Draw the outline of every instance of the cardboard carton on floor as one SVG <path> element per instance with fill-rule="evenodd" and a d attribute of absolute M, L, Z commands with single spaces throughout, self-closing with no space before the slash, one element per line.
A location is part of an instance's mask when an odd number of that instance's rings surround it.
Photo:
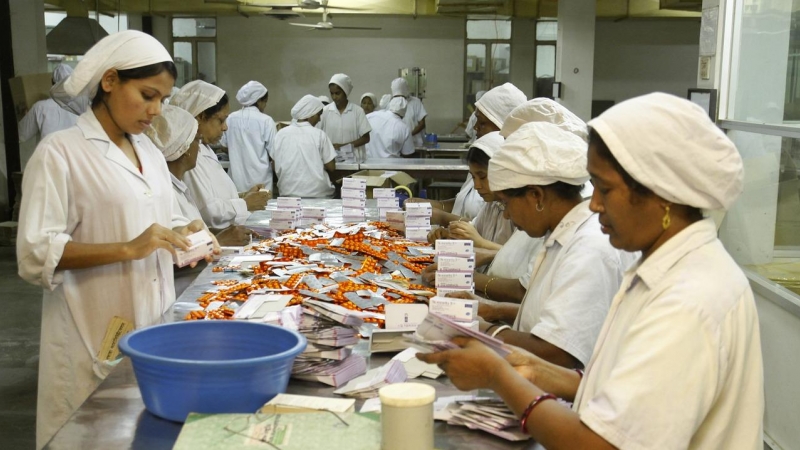
<path fill-rule="evenodd" d="M 27 111 L 38 101 L 49 98 L 49 91 L 52 85 L 52 74 L 48 73 L 23 75 L 9 79 L 9 84 L 17 118 L 18 121 L 22 119 Z"/>
<path fill-rule="evenodd" d="M 390 188 L 402 185 L 408 187 L 417 181 L 404 172 L 399 171 L 377 170 L 362 170 L 349 176 L 353 178 L 365 179 L 367 186 L 366 193 L 368 199 L 373 199 L 373 188 Z M 341 184 L 341 179 L 337 182 Z"/>

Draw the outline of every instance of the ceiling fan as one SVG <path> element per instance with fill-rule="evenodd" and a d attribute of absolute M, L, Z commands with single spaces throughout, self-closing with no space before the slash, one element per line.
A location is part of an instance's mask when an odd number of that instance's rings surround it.
<path fill-rule="evenodd" d="M 313 9 L 322 8 L 323 12 L 322 21 L 315 24 L 310 24 L 291 22 L 290 25 L 308 28 L 308 29 L 313 30 L 349 29 L 352 30 L 381 30 L 381 27 L 361 27 L 339 26 L 335 26 L 332 22 L 328 20 L 328 9 L 360 10 L 360 8 L 337 7 L 333 6 L 328 6 L 328 0 L 323 0 L 319 1 L 315 0 L 302 0 L 299 7 L 306 9 Z"/>

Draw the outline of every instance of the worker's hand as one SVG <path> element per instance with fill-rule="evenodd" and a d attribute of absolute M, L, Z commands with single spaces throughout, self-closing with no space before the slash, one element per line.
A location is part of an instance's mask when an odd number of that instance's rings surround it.
<path fill-rule="evenodd" d="M 250 244 L 252 232 L 244 226 L 231 226 L 221 231 L 216 236 L 222 246 L 244 246 Z"/>
<path fill-rule="evenodd" d="M 537 384 L 536 376 L 540 371 L 538 369 L 543 362 L 543 360 L 537 356 L 521 348 L 511 345 L 506 344 L 505 346 L 512 351 L 510 354 L 505 357 L 506 361 L 523 377 L 532 383 Z"/>
<path fill-rule="evenodd" d="M 434 263 L 424 268 L 421 274 L 422 280 L 426 283 L 430 285 L 435 285 L 435 277 L 438 264 Z"/>
<path fill-rule="evenodd" d="M 270 197 L 268 192 L 255 191 L 257 192 L 248 192 L 244 197 L 248 210 L 249 211 L 253 211 L 264 210 L 267 203 Z"/>
<path fill-rule="evenodd" d="M 427 354 L 418 353 L 415 357 L 425 362 L 438 365 L 447 375 L 455 386 L 461 390 L 469 390 L 492 387 L 501 367 L 510 364 L 488 347 L 473 338 L 456 337 L 451 341 L 463 348 Z"/>
<path fill-rule="evenodd" d="M 457 298 L 471 300 L 475 300 L 484 301 L 485 299 L 477 295 L 467 291 L 459 291 L 457 292 L 448 293 L 446 296 L 452 298 Z"/>
<path fill-rule="evenodd" d="M 437 239 L 450 239 L 450 234 L 447 228 L 439 227 L 429 232 L 427 239 L 430 244 L 434 244 Z"/>
<path fill-rule="evenodd" d="M 333 144 L 333 146 L 335 150 L 339 150 L 342 146 L 347 145 L 345 144 Z"/>
<path fill-rule="evenodd" d="M 470 222 L 462 221 L 454 221 L 450 223 L 448 228 L 452 239 L 466 239 L 471 240 L 476 243 L 483 239 L 475 228 Z"/>
<path fill-rule="evenodd" d="M 139 260 L 148 256 L 158 249 L 163 249 L 167 250 L 174 256 L 176 246 L 184 251 L 189 249 L 190 243 L 188 239 L 180 233 L 158 224 L 154 223 L 138 236 L 132 240 L 123 245 L 123 251 L 128 259 L 133 260 Z"/>
<path fill-rule="evenodd" d="M 493 322 L 500 319 L 497 315 L 497 307 L 498 302 L 486 299 L 480 299 L 479 307 L 478 312 L 478 316 L 486 321 Z"/>
<path fill-rule="evenodd" d="M 184 237 L 202 230 L 206 230 L 212 239 L 213 247 L 212 253 L 204 258 L 207 262 L 213 262 L 213 255 L 221 253 L 220 245 L 215 237 L 207 228 L 202 220 L 194 220 L 185 226 L 176 228 L 174 230 Z M 198 262 L 190 263 L 190 267 L 194 268 Z"/>

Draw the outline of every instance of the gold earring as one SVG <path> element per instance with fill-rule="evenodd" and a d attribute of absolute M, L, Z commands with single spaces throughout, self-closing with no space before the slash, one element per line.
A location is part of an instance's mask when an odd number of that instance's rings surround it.
<path fill-rule="evenodd" d="M 670 208 L 668 204 L 666 207 L 665 205 L 665 214 L 662 220 L 662 226 L 663 230 L 667 230 L 670 227 L 671 223 L 670 212 Z"/>

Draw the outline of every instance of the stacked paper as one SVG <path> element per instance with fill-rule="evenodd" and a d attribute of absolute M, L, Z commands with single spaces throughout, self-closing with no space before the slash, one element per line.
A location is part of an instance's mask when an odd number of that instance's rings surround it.
<path fill-rule="evenodd" d="M 434 406 L 434 419 L 445 421 L 451 425 L 457 425 L 484 431 L 510 441 L 520 441 L 530 439 L 530 436 L 521 432 L 519 421 L 512 411 L 498 398 L 479 398 L 471 396 L 455 396 L 453 397 L 444 397 L 437 400 Z"/>
<path fill-rule="evenodd" d="M 379 220 L 386 221 L 388 212 L 394 212 L 401 211 L 399 200 L 396 196 L 394 188 L 373 188 L 373 198 L 376 199 L 378 211 L 379 211 Z"/>
<path fill-rule="evenodd" d="M 320 382 L 337 387 L 366 372 L 366 361 L 363 357 L 352 354 L 352 348 L 359 340 L 358 329 L 363 323 L 363 319 L 352 314 L 350 310 L 337 305 L 316 300 L 306 299 L 303 305 L 303 315 L 298 331 L 305 336 L 308 342 L 308 349 L 296 358 L 292 371 L 292 376 L 299 379 Z"/>
<path fill-rule="evenodd" d="M 502 341 L 465 326 L 446 317 L 433 312 L 429 312 L 422 324 L 420 324 L 412 337 L 414 345 L 427 351 L 440 351 L 459 348 L 451 340 L 458 336 L 464 336 L 474 338 L 478 340 L 492 349 L 502 357 L 504 357 L 511 353 Z"/>
<path fill-rule="evenodd" d="M 427 241 L 427 237 L 431 229 L 430 220 L 432 213 L 432 207 L 430 203 L 407 203 L 404 221 L 406 239 L 414 241 Z"/>
<path fill-rule="evenodd" d="M 370 370 L 363 375 L 353 379 L 345 385 L 334 391 L 335 394 L 362 399 L 373 398 L 378 396 L 379 389 L 390 384 L 405 382 L 407 378 L 406 370 L 401 362 L 393 359 L 384 365 Z"/>
<path fill-rule="evenodd" d="M 344 178 L 341 192 L 342 204 L 342 215 L 345 222 L 363 221 L 366 214 L 366 180 L 361 178 L 351 178 Z"/>
<path fill-rule="evenodd" d="M 301 199 L 298 197 L 279 197 L 277 200 L 277 210 L 272 211 L 270 222 L 270 228 L 277 230 L 285 230 L 297 228 L 301 225 L 302 214 Z"/>
<path fill-rule="evenodd" d="M 446 240 L 436 240 L 435 244 L 437 268 L 435 282 L 438 296 L 444 297 L 447 293 L 462 291 L 474 292 L 474 281 L 475 259 L 473 243 L 471 240 Z"/>

